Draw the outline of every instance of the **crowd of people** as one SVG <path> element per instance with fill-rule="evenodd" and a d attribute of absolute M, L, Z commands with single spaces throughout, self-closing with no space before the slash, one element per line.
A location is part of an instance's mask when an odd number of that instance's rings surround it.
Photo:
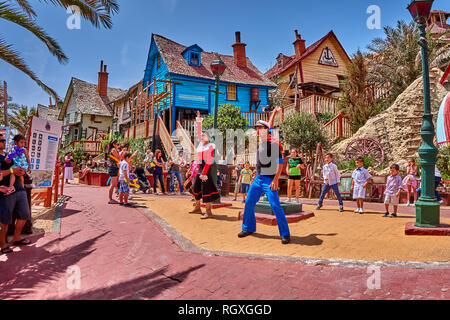
<path fill-rule="evenodd" d="M 24 135 L 16 135 L 13 140 L 14 142 L 14 147 L 12 152 L 8 154 L 4 152 L 7 142 L 4 136 L 0 135 L 0 248 L 2 254 L 7 254 L 13 252 L 13 247 L 18 246 L 26 246 L 31 244 L 30 240 L 22 237 L 22 231 L 27 221 L 31 219 L 29 199 L 25 190 L 25 178 L 30 169 L 29 162 L 26 149 L 24 147 L 26 141 Z M 9 227 L 13 222 L 13 213 L 17 219 L 14 226 L 14 234 L 8 243 L 7 239 L 7 232 Z"/>
<path fill-rule="evenodd" d="M 112 140 L 107 148 L 107 163 L 109 178 L 108 204 L 116 204 L 126 207 L 134 207 L 129 201 L 131 187 L 140 188 L 144 191 L 152 192 L 145 173 L 153 175 L 153 191 L 155 195 L 167 195 L 165 183 L 165 172 L 169 173 L 169 195 L 188 195 L 187 191 L 191 194 L 194 208 L 189 214 L 200 214 L 202 220 L 213 217 L 212 204 L 220 198 L 220 192 L 223 182 L 221 173 L 217 170 L 217 180 L 214 182 L 213 163 L 217 147 L 210 140 L 209 133 L 201 128 L 203 120 L 198 111 L 196 122 L 197 137 L 200 142 L 196 149 L 195 160 L 188 162 L 182 151 L 173 154 L 165 161 L 161 150 L 147 150 L 141 167 L 133 167 L 133 160 L 139 152 L 131 153 L 129 143 L 120 144 L 117 140 Z M 279 197 L 279 179 L 282 174 L 288 175 L 287 202 L 300 203 L 300 184 L 305 168 L 305 162 L 294 147 L 285 154 L 280 142 L 272 136 L 273 120 L 279 109 L 275 108 L 269 121 L 257 121 L 256 130 L 259 141 L 256 156 L 256 166 L 253 170 L 249 161 L 241 162 L 234 168 L 232 176 L 235 176 L 234 201 L 238 201 L 238 193 L 242 194 L 242 201 L 245 205 L 243 218 L 242 231 L 238 234 L 238 238 L 244 238 L 256 232 L 255 206 L 264 193 L 276 217 L 281 238 L 283 244 L 290 243 L 290 231 Z M 6 139 L 0 135 L 0 245 L 2 254 L 12 252 L 11 246 L 29 245 L 32 241 L 22 238 L 21 233 L 26 221 L 30 219 L 30 207 L 24 187 L 24 178 L 30 171 L 30 163 L 25 146 L 25 137 L 20 135 L 14 137 L 14 147 L 9 154 L 4 153 L 6 146 Z M 391 166 L 384 194 L 384 202 L 386 211 L 383 216 L 397 217 L 398 208 L 401 191 L 406 190 L 409 207 L 411 196 L 416 201 L 420 192 L 418 185 L 418 169 L 413 158 L 408 160 L 407 174 L 403 180 L 399 175 L 400 169 L 397 163 Z M 333 154 L 329 153 L 324 156 L 323 175 L 323 186 L 316 209 L 320 210 L 327 195 L 332 189 L 337 198 L 340 212 L 344 212 L 344 203 L 339 189 L 341 178 L 338 168 L 333 162 Z M 356 167 L 352 174 L 351 192 L 357 205 L 356 213 L 363 214 L 364 202 L 368 185 L 373 177 L 364 166 L 364 158 L 358 157 L 355 161 Z M 73 156 L 69 151 L 64 157 L 65 176 L 66 182 L 73 179 Z M 91 155 L 82 164 L 79 178 L 84 179 L 86 175 L 97 167 L 97 163 Z M 17 215 L 14 234 L 10 242 L 5 241 L 8 227 L 13 221 L 13 212 Z M 441 175 L 436 166 L 436 188 L 441 180 Z M 393 213 L 389 214 L 389 206 L 393 205 Z M 202 211 L 201 202 L 205 204 L 205 212 Z M 437 190 L 436 197 L 442 203 Z"/>

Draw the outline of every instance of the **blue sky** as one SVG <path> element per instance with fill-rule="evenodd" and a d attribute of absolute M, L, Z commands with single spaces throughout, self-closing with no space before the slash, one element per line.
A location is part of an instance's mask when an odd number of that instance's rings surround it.
<path fill-rule="evenodd" d="M 80 30 L 69 30 L 65 24 L 69 16 L 64 9 L 42 4 L 38 0 L 33 0 L 38 15 L 37 23 L 57 40 L 70 60 L 62 66 L 30 32 L 0 19 L 0 34 L 18 50 L 37 75 L 63 98 L 66 93 L 71 77 L 76 77 L 96 84 L 100 60 L 104 60 L 109 72 L 109 86 L 126 89 L 141 79 L 143 75 L 152 33 L 160 34 L 185 45 L 197 44 L 207 51 L 231 54 L 235 31 L 241 31 L 242 42 L 247 43 L 247 54 L 261 71 L 265 72 L 275 61 L 276 55 L 281 52 L 288 55 L 293 55 L 294 30 L 298 29 L 308 46 L 331 30 L 335 32 L 349 54 L 353 54 L 358 48 L 365 49 L 372 39 L 383 35 L 382 30 L 369 30 L 365 24 L 370 15 L 365 12 L 370 5 L 378 5 L 381 9 L 381 24 L 394 26 L 398 19 L 411 20 L 406 7 L 410 0 L 326 0 L 318 1 L 296 0 L 120 0 L 120 13 L 113 17 L 113 30 L 96 29 L 87 22 L 82 20 Z M 10 96 L 14 97 L 14 102 L 31 106 L 48 103 L 48 96 L 34 82 L 17 70 L 0 60 L 0 79 L 8 82 Z M 450 11 L 450 0 L 436 0 L 432 8 Z"/>

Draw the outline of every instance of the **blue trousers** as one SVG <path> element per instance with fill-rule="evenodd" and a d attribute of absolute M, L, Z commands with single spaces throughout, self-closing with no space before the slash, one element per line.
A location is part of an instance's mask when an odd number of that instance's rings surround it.
<path fill-rule="evenodd" d="M 179 186 L 181 194 L 182 193 L 184 192 L 183 186 L 183 183 L 181 173 L 180 171 L 171 171 L 170 174 L 170 192 L 174 192 L 174 182 L 175 176 L 178 181 Z"/>
<path fill-rule="evenodd" d="M 286 217 L 279 200 L 278 191 L 279 190 L 273 191 L 269 188 L 274 178 L 258 175 L 257 176 L 249 189 L 245 204 L 242 230 L 249 232 L 256 232 L 255 204 L 256 205 L 263 193 L 265 193 L 270 203 L 272 209 L 276 216 L 278 224 L 279 232 L 282 237 L 289 237 L 290 233 Z"/>
<path fill-rule="evenodd" d="M 435 177 L 435 195 L 438 202 L 439 202 L 443 199 L 440 196 L 438 190 L 437 192 L 437 187 L 438 187 L 441 181 L 441 177 Z M 421 188 L 418 188 L 417 191 L 419 198 L 421 193 Z"/>
<path fill-rule="evenodd" d="M 340 206 L 343 206 L 343 201 L 339 191 L 339 188 L 337 184 L 331 185 L 327 185 L 325 184 L 322 190 L 319 201 L 319 205 L 323 205 L 323 201 L 327 193 L 332 189 L 336 195 Z"/>

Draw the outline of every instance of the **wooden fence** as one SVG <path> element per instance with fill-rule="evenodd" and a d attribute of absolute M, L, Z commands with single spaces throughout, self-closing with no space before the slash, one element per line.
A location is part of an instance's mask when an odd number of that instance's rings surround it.
<path fill-rule="evenodd" d="M 64 167 L 60 166 L 55 166 L 54 178 L 53 183 L 51 187 L 37 188 L 32 190 L 31 199 L 31 206 L 42 206 L 48 208 L 52 206 L 52 202 L 54 203 L 58 202 L 59 198 L 63 195 L 65 175 L 64 174 Z"/>

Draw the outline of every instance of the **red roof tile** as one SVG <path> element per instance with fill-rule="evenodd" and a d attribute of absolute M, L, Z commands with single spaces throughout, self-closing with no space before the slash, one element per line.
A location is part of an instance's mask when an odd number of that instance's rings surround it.
<path fill-rule="evenodd" d="M 213 80 L 215 79 L 210 69 L 210 65 L 216 58 L 216 53 L 208 52 L 203 51 L 201 54 L 201 67 L 190 66 L 181 54 L 187 47 L 162 36 L 154 34 L 153 37 L 158 47 L 164 62 L 171 73 L 187 76 L 202 78 Z M 261 86 L 275 87 L 277 86 L 254 66 L 247 56 L 247 68 L 240 68 L 236 66 L 233 56 L 219 54 L 220 57 L 226 65 L 227 68 L 221 77 L 221 81 L 233 83 Z"/>

